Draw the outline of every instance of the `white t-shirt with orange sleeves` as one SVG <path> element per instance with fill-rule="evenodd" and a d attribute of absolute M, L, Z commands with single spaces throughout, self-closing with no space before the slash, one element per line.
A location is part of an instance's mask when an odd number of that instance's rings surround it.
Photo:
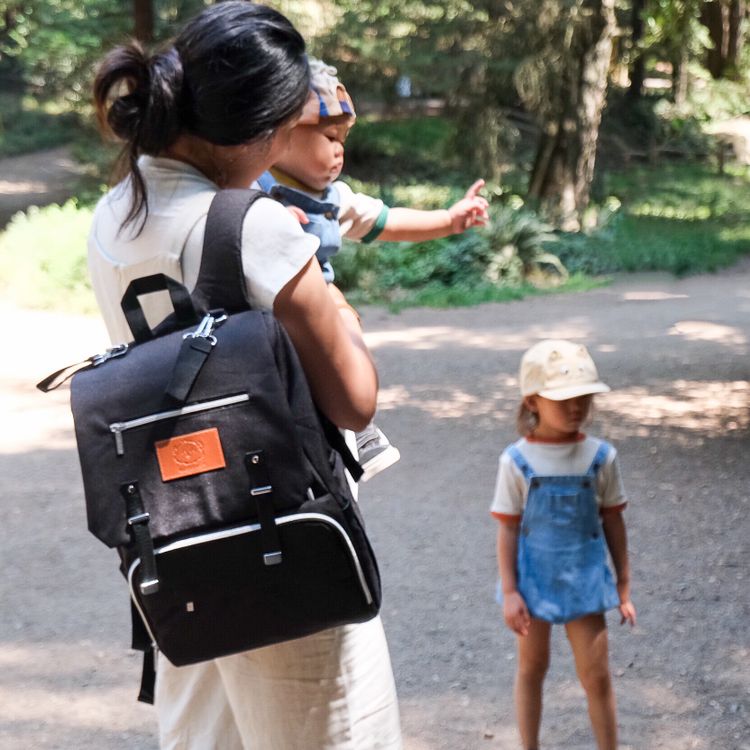
<path fill-rule="evenodd" d="M 581 475 L 588 470 L 602 441 L 582 434 L 571 442 L 546 442 L 523 437 L 514 444 L 536 474 L 542 476 Z M 501 455 L 491 510 L 492 515 L 498 519 L 512 522 L 520 519 L 528 496 L 528 482 L 506 448 Z M 602 513 L 620 511 L 627 504 L 615 448 L 610 446 L 604 465 L 598 470 L 595 486 L 596 501 Z"/>

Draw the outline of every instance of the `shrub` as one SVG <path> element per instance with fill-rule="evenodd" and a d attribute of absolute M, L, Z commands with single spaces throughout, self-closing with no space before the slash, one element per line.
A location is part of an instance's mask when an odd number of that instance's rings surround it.
<path fill-rule="evenodd" d="M 93 312 L 97 309 L 88 275 L 86 252 L 86 240 L 91 222 L 92 209 L 79 207 L 74 199 L 61 206 L 53 205 L 40 209 L 32 206 L 26 213 L 17 213 L 0 237 L 0 288 L 5 298 L 23 306 L 81 312 Z"/>

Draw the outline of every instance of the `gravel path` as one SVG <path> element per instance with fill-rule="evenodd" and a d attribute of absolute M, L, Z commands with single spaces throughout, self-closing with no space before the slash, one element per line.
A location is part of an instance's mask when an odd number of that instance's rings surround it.
<path fill-rule="evenodd" d="M 720 274 L 679 280 L 660 275 L 627 276 L 600 290 L 456 310 L 409 310 L 395 316 L 371 307 L 362 315 L 383 380 L 378 421 L 402 451 L 402 462 L 364 487 L 361 500 L 385 580 L 384 618 L 400 694 L 406 750 L 510 750 L 517 747 L 511 697 L 515 645 L 493 602 L 495 526 L 487 511 L 499 452 L 513 438 L 517 361 L 530 342 L 553 335 L 587 342 L 613 392 L 598 399 L 593 430 L 618 445 L 631 504 L 626 516 L 631 542 L 638 627 L 631 632 L 610 615 L 611 661 L 618 698 L 622 747 L 634 750 L 750 750 L 749 523 L 748 485 L 750 262 Z M 104 333 L 96 320 L 0 309 L 12 324 L 0 384 L 4 420 L 0 448 L 0 501 L 3 519 L 0 549 L 0 746 L 5 750 L 60 748 L 80 750 L 155 750 L 153 710 L 135 702 L 140 660 L 128 650 L 128 612 L 125 591 L 116 571 L 115 556 L 87 534 L 66 392 L 38 395 L 31 385 L 44 374 L 103 347 Z M 563 633 L 556 632 L 547 690 L 542 740 L 547 750 L 593 749 L 583 700 Z"/>
<path fill-rule="evenodd" d="M 0 159 L 0 230 L 17 211 L 25 210 L 31 205 L 42 206 L 54 203 L 62 203 L 73 195 L 74 188 L 84 170 L 83 166 L 73 159 L 68 145 L 52 149 Z"/>

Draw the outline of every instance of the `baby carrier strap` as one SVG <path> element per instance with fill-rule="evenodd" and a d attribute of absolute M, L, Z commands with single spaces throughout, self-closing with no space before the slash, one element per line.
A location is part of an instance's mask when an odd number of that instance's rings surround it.
<path fill-rule="evenodd" d="M 507 453 L 517 466 L 527 480 L 529 480 L 534 475 L 534 471 L 521 452 L 517 445 L 513 444 L 507 448 Z"/>
<path fill-rule="evenodd" d="M 601 440 L 600 444 L 588 469 L 585 475 L 593 478 L 596 476 L 599 470 L 605 463 L 611 449 L 611 445 L 605 441 Z"/>
<path fill-rule="evenodd" d="M 270 194 L 272 189 L 277 183 L 276 179 L 273 176 L 270 171 L 266 170 L 257 180 L 258 184 L 263 191 Z"/>

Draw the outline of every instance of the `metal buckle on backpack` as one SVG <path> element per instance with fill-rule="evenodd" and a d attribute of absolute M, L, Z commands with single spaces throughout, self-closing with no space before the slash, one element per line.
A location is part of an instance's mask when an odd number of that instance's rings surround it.
<path fill-rule="evenodd" d="M 125 355 L 129 348 L 129 344 L 123 343 L 109 349 L 102 353 L 93 356 L 89 359 L 94 367 L 98 366 L 111 359 Z"/>
<path fill-rule="evenodd" d="M 142 595 L 148 595 L 159 591 L 159 583 L 158 579 L 152 579 L 147 581 L 143 581 L 138 585 Z"/>
<path fill-rule="evenodd" d="M 264 553 L 263 558 L 265 566 L 270 566 L 280 564 L 282 561 L 283 556 L 281 551 L 276 551 L 269 553 Z"/>
<path fill-rule="evenodd" d="M 184 334 L 182 339 L 189 338 L 204 338 L 208 340 L 212 346 L 216 345 L 217 341 L 213 333 L 223 322 L 227 320 L 227 315 L 223 314 L 217 317 L 209 313 L 205 315 L 201 322 L 195 331 Z"/>

